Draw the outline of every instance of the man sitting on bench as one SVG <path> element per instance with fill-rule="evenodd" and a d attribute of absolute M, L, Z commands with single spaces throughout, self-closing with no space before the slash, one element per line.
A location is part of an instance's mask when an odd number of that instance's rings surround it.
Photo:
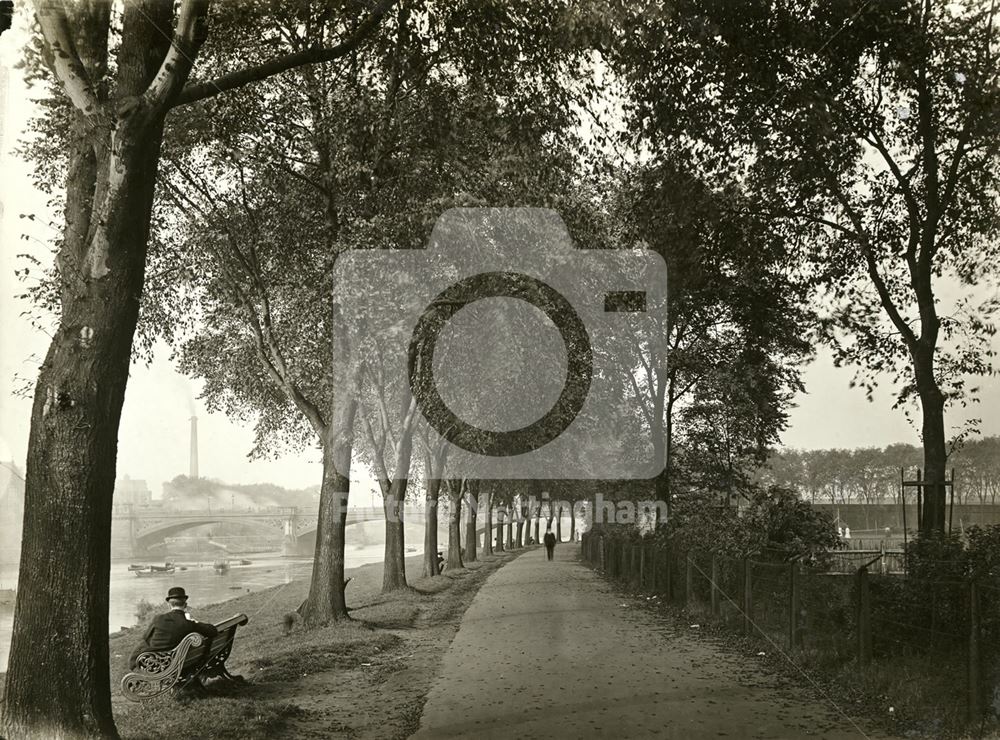
<path fill-rule="evenodd" d="M 129 665 L 130 670 L 135 669 L 138 656 L 143 652 L 158 651 L 169 651 L 176 647 L 184 637 L 193 632 L 197 632 L 208 638 L 217 636 L 217 629 L 213 624 L 197 622 L 187 614 L 186 607 L 188 598 L 183 587 L 171 587 L 165 599 L 172 609 L 168 613 L 157 615 L 145 633 L 142 641 L 131 654 Z"/>

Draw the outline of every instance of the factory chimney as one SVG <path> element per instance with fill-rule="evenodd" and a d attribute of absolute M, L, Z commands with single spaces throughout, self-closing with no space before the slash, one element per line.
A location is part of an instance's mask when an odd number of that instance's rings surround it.
<path fill-rule="evenodd" d="M 190 464 L 189 477 L 196 479 L 199 477 L 198 462 L 198 446 L 197 419 L 196 415 L 190 418 L 191 425 L 190 438 Z"/>

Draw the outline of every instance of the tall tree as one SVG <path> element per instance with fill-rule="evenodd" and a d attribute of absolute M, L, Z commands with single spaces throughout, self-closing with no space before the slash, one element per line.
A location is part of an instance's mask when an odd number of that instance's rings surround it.
<path fill-rule="evenodd" d="M 762 459 L 785 425 L 792 393 L 800 387 L 799 366 L 812 352 L 805 338 L 811 315 L 803 308 L 804 286 L 787 268 L 789 252 L 786 242 L 760 217 L 731 218 L 734 204 L 748 202 L 741 188 L 722 178 L 692 178 L 693 163 L 680 156 L 667 156 L 623 174 L 619 195 L 622 240 L 644 243 L 664 258 L 669 276 L 664 347 L 659 351 L 635 338 L 616 347 L 625 358 L 626 396 L 634 398 L 649 430 L 663 473 L 656 478 L 657 498 L 670 505 L 674 492 L 693 482 L 733 491 L 742 488 L 750 469 Z M 678 455 L 678 440 L 695 454 Z M 688 462 L 687 471 L 676 463 L 681 460 Z"/>
<path fill-rule="evenodd" d="M 334 60 L 354 50 L 377 23 L 390 2 L 382 2 L 366 17 L 343 12 L 348 30 L 337 45 L 295 53 L 283 52 L 256 65 L 244 66 L 218 78 L 188 84 L 188 78 L 208 33 L 208 0 L 183 0 L 174 19 L 174 3 L 167 0 L 143 0 L 127 3 L 120 14 L 112 12 L 111 3 L 97 0 L 78 4 L 39 2 L 36 13 L 41 36 L 35 49 L 62 91 L 39 125 L 51 135 L 34 143 L 42 179 L 63 170 L 63 230 L 57 253 L 58 325 L 35 387 L 27 460 L 24 530 L 14 628 L 4 694 L 3 733 L 9 737 L 117 737 L 111 710 L 108 659 L 108 599 L 111 519 L 118 430 L 146 270 L 147 244 L 165 120 L 169 111 L 304 64 Z M 62 650 L 50 650 L 52 635 L 60 635 Z"/>
<path fill-rule="evenodd" d="M 495 92 L 532 77 L 540 64 L 556 63 L 572 53 L 553 46 L 551 32 L 533 25 L 553 12 L 551 5 L 506 6 L 499 16 L 488 6 L 414 1 L 386 19 L 381 32 L 343 68 L 305 68 L 296 73 L 297 85 L 273 85 L 231 98 L 210 117 L 192 116 L 184 122 L 185 149 L 170 160 L 166 201 L 173 215 L 165 221 L 160 271 L 171 273 L 196 254 L 200 266 L 191 277 L 202 321 L 180 340 L 183 369 L 206 379 L 206 397 L 212 406 L 256 421 L 258 454 L 287 442 L 297 445 L 351 438 L 348 430 L 328 431 L 332 403 L 340 403 L 332 377 L 348 359 L 345 353 L 330 350 L 331 304 L 348 298 L 326 292 L 339 257 L 349 250 L 423 247 L 430 222 L 448 205 L 486 200 L 492 203 L 545 198 L 566 189 L 573 163 L 564 142 L 572 120 L 554 82 L 545 83 L 553 94 L 500 99 Z M 396 403 L 406 381 L 367 365 L 364 375 L 364 431 L 354 445 L 364 461 L 375 466 L 385 494 L 387 538 L 386 588 L 405 585 L 401 512 L 413 425 L 401 427 L 408 405 Z M 278 29 L 293 47 L 309 48 L 329 34 L 329 19 L 289 17 Z M 456 44 L 456 37 L 492 33 L 502 20 L 510 36 L 487 61 L 481 46 Z M 360 326 L 368 320 L 346 325 L 356 366 L 380 352 Z M 389 306 L 398 296 L 393 274 L 373 287 Z M 166 298 L 176 313 L 192 313 L 172 294 Z M 525 176 L 524 160 L 550 162 Z M 257 368 L 232 364 L 233 356 L 256 359 Z M 326 604 L 329 596 L 310 593 L 306 614 L 314 601 Z M 335 616 L 346 616 L 341 595 L 336 595 Z M 555 53 L 546 61 L 528 41 Z M 427 479 L 432 498 L 439 484 L 433 476 Z M 325 608 L 313 622 L 332 618 Z"/>
<path fill-rule="evenodd" d="M 771 217 L 798 251 L 821 293 L 817 303 L 828 310 L 823 327 L 839 361 L 859 365 L 859 382 L 869 387 L 886 377 L 897 382 L 900 403 L 919 400 L 926 489 L 923 531 L 941 531 L 945 525 L 946 405 L 969 398 L 968 376 L 989 373 L 997 298 L 971 292 L 953 303 L 953 310 L 941 306 L 947 282 L 976 287 L 1000 255 L 1000 220 L 997 213 L 1000 110 L 995 3 L 939 3 L 928 0 L 870 3 L 858 0 L 819 7 L 793 0 L 732 5 L 706 0 L 684 0 L 667 13 L 636 14 L 616 55 L 630 84 L 634 129 L 654 151 L 690 150 L 701 168 L 738 174 L 753 197 L 752 211 Z"/>

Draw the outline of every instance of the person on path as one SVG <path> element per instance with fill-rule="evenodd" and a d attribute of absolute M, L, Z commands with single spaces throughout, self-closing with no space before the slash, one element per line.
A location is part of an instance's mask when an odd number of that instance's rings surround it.
<path fill-rule="evenodd" d="M 134 669 L 139 655 L 144 652 L 173 650 L 185 636 L 194 632 L 209 638 L 216 636 L 217 630 L 213 624 L 198 622 L 188 615 L 187 610 L 188 598 L 183 587 L 171 587 L 165 599 L 171 608 L 169 612 L 156 616 L 146 631 L 141 642 L 130 655 L 129 668 Z"/>
<path fill-rule="evenodd" d="M 554 548 L 556 544 L 556 535 L 550 530 L 545 533 L 544 542 L 547 553 L 547 560 L 552 561 L 554 554 Z"/>

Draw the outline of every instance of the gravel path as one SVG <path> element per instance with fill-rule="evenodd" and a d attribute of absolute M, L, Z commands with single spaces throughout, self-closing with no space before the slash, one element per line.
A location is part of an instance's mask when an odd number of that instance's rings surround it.
<path fill-rule="evenodd" d="M 799 691 L 779 686 L 779 680 L 746 659 L 727 654 L 664 623 L 643 610 L 627 608 L 606 582 L 578 562 L 578 545 L 557 545 L 555 562 L 546 562 L 543 548 L 524 554 L 490 576 L 467 609 L 427 699 L 416 738 L 423 740 L 453 737 L 498 738 L 617 738 L 652 737 L 684 739 L 707 738 L 825 738 L 835 740 L 871 737 L 834 709 Z"/>

